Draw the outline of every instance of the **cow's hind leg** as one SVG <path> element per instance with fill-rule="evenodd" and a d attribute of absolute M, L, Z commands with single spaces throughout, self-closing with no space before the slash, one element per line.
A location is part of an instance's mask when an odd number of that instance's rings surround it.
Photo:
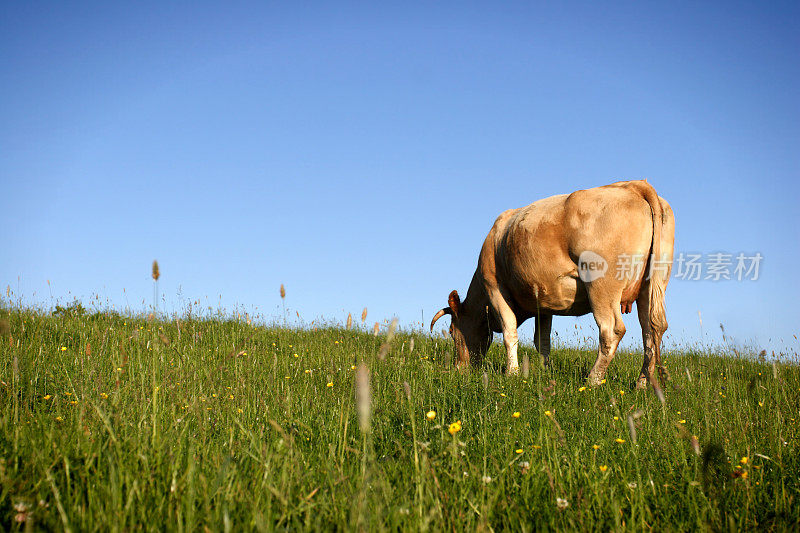
<path fill-rule="evenodd" d="M 644 354 L 643 364 L 638 380 L 637 378 L 636 389 L 645 389 L 650 381 L 656 379 L 655 372 L 657 367 L 662 374 L 663 372 L 660 349 L 662 337 L 666 329 L 659 327 L 654 329 L 651 325 L 649 315 L 650 306 L 648 286 L 644 285 L 641 291 L 640 295 L 637 299 L 637 308 L 638 316 L 642 331 Z"/>
<path fill-rule="evenodd" d="M 549 366 L 550 360 L 550 343 L 551 337 L 552 315 L 541 315 L 536 317 L 535 325 L 534 344 L 542 359 L 544 366 Z"/>
<path fill-rule="evenodd" d="M 604 378 L 608 366 L 615 355 L 617 347 L 624 335 L 626 330 L 620 311 L 619 301 L 615 300 L 613 304 L 606 302 L 601 305 L 593 306 L 593 314 L 599 329 L 599 345 L 598 356 L 588 376 L 590 386 L 598 386 Z"/>

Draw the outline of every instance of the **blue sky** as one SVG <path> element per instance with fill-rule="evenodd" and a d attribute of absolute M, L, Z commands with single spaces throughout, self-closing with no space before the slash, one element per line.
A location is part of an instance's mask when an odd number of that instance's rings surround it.
<path fill-rule="evenodd" d="M 279 284 L 287 286 L 286 306 L 307 321 L 321 317 L 335 322 L 369 307 L 369 323 L 397 315 L 406 326 L 431 317 L 454 287 L 465 295 L 483 239 L 498 213 L 552 195 L 626 179 L 647 178 L 676 211 L 676 251 L 763 254 L 759 281 L 672 281 L 667 291 L 670 344 L 699 340 L 699 310 L 708 341 L 720 341 L 720 322 L 736 342 L 782 351 L 798 350 L 797 287 L 800 148 L 800 9 L 797 4 L 595 3 L 409 3 L 390 5 L 351 3 L 134 3 L 65 4 L 4 2 L 0 10 L 0 172 L 4 203 L 0 218 L 5 237 L 0 262 L 0 281 L 32 305 L 98 297 L 100 305 L 143 311 L 152 299 L 151 261 L 161 262 L 163 309 L 174 311 L 197 299 L 205 306 L 241 307 L 272 318 L 281 314 Z M 556 319 L 554 326 L 563 340 L 595 335 L 592 317 Z M 625 345 L 635 349 L 641 342 L 635 317 L 630 315 Z"/>

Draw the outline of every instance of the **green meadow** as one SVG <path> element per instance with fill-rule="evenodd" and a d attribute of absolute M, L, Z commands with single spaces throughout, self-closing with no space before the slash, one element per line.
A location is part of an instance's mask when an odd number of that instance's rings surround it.
<path fill-rule="evenodd" d="M 533 347 L 522 346 L 520 356 L 530 358 L 529 375 L 509 377 L 503 374 L 504 349 L 496 340 L 483 367 L 463 372 L 451 367 L 452 340 L 422 331 L 393 331 L 385 322 L 375 336 L 371 322 L 345 325 L 265 326 L 223 315 L 159 318 L 88 312 L 73 306 L 53 314 L 5 303 L 0 318 L 0 529 L 92 531 L 389 530 L 473 531 L 504 530 L 796 530 L 800 523 L 800 372 L 796 360 L 760 360 L 700 349 L 666 354 L 670 375 L 663 404 L 653 392 L 630 389 L 641 365 L 641 353 L 618 353 L 602 387 L 585 388 L 585 378 L 595 351 L 581 348 L 554 349 L 551 368 L 543 368 Z"/>

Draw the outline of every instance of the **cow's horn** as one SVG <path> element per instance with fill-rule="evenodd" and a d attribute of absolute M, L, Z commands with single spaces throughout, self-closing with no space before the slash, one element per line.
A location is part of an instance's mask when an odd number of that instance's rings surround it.
<path fill-rule="evenodd" d="M 430 327 L 432 333 L 434 325 L 435 324 L 437 320 L 446 314 L 452 314 L 452 310 L 448 307 L 442 309 L 435 314 L 433 318 Z"/>

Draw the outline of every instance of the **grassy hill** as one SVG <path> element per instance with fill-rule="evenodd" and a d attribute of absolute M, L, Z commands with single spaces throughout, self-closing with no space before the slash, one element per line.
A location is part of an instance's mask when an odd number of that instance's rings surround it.
<path fill-rule="evenodd" d="M 240 320 L 185 318 L 161 320 L 63 310 L 56 316 L 14 308 L 3 313 L 0 342 L 0 525 L 5 529 L 137 530 L 411 529 L 450 530 L 503 529 L 658 530 L 796 528 L 800 519 L 798 429 L 800 425 L 800 372 L 795 362 L 761 362 L 689 352 L 667 358 L 670 375 L 664 406 L 653 393 L 630 390 L 641 364 L 641 354 L 619 354 L 610 368 L 606 384 L 596 389 L 584 388 L 584 378 L 595 353 L 563 348 L 552 353 L 552 368 L 542 369 L 531 346 L 520 350 L 532 360 L 530 375 L 510 378 L 502 374 L 503 347 L 493 345 L 484 368 L 461 373 L 447 366 L 453 342 L 423 333 L 399 332 L 388 340 L 385 326 L 377 337 L 370 329 L 257 327 Z M 357 375 L 369 379 L 356 394 Z"/>

